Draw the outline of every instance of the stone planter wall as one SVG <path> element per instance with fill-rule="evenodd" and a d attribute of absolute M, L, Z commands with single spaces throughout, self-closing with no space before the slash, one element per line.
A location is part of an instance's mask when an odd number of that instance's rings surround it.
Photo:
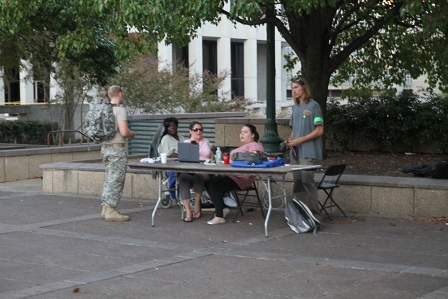
<path fill-rule="evenodd" d="M 387 215 L 437 217 L 448 216 L 448 185 L 446 180 L 439 180 L 423 178 L 388 177 L 344 175 L 340 179 L 341 186 L 333 192 L 335 198 L 344 211 L 366 214 L 370 213 Z M 104 179 L 104 168 L 99 160 L 98 163 L 54 163 L 42 165 L 43 173 L 43 191 L 49 193 L 69 193 L 92 196 L 100 196 Z M 157 181 L 150 175 L 135 172 L 129 169 L 126 179 L 123 197 L 128 198 L 155 201 L 158 197 Z M 292 176 L 286 176 L 286 192 L 289 199 L 292 192 Z M 262 197 L 265 193 L 260 182 L 258 188 Z M 320 201 L 324 200 L 324 192 L 319 191 Z M 317 182 L 321 178 L 321 174 L 316 173 L 315 178 Z M 340 213 L 336 209 L 334 213 Z"/>

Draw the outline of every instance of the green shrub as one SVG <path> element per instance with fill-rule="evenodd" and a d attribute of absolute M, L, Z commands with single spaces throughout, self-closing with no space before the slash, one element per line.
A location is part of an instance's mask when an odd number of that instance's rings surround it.
<path fill-rule="evenodd" d="M 44 121 L 30 120 L 19 120 L 15 121 L 4 121 L 0 122 L 0 130 L 1 134 L 0 139 L 2 143 L 29 144 L 47 145 L 47 133 L 53 130 L 58 130 L 59 126 L 57 122 Z"/>
<path fill-rule="evenodd" d="M 422 96 L 410 94 L 400 94 L 396 96 L 386 96 L 362 98 L 349 98 L 346 104 L 334 99 L 330 99 L 327 105 L 326 118 L 326 138 L 334 141 L 333 148 L 342 151 L 353 150 L 354 141 L 365 143 L 368 149 L 369 144 L 376 149 L 381 150 L 399 145 L 404 146 L 404 151 L 414 152 L 418 145 L 430 142 L 435 144 L 433 153 L 448 153 L 448 99 L 442 96 L 431 94 Z"/>

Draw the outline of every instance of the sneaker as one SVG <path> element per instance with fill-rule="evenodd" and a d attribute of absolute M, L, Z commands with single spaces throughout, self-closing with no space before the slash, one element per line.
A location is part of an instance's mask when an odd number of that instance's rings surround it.
<path fill-rule="evenodd" d="M 214 221 L 215 220 L 211 220 L 207 221 L 207 224 L 212 225 L 222 224 L 226 223 L 226 220 L 223 218 L 219 218 L 221 219 Z"/>

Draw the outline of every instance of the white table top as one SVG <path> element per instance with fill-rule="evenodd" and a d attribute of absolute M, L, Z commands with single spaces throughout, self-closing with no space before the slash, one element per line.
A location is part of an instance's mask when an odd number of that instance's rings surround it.
<path fill-rule="evenodd" d="M 148 173 L 152 171 L 166 171 L 189 172 L 198 172 L 214 174 L 219 173 L 241 173 L 266 175 L 270 175 L 274 174 L 281 175 L 298 170 L 312 170 L 322 168 L 322 165 L 294 165 L 264 168 L 246 167 L 234 167 L 230 165 L 221 164 L 213 165 L 206 165 L 203 163 L 189 163 L 170 160 L 166 164 L 158 163 L 154 163 L 132 162 L 127 164 L 130 168 L 139 173 Z"/>

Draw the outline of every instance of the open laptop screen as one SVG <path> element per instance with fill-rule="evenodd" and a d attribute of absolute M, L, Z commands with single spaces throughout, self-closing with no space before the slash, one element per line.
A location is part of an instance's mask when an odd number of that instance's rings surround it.
<path fill-rule="evenodd" d="M 181 162 L 187 162 L 198 163 L 200 162 L 199 155 L 199 146 L 198 144 L 194 144 L 182 142 L 178 142 L 178 160 Z"/>

